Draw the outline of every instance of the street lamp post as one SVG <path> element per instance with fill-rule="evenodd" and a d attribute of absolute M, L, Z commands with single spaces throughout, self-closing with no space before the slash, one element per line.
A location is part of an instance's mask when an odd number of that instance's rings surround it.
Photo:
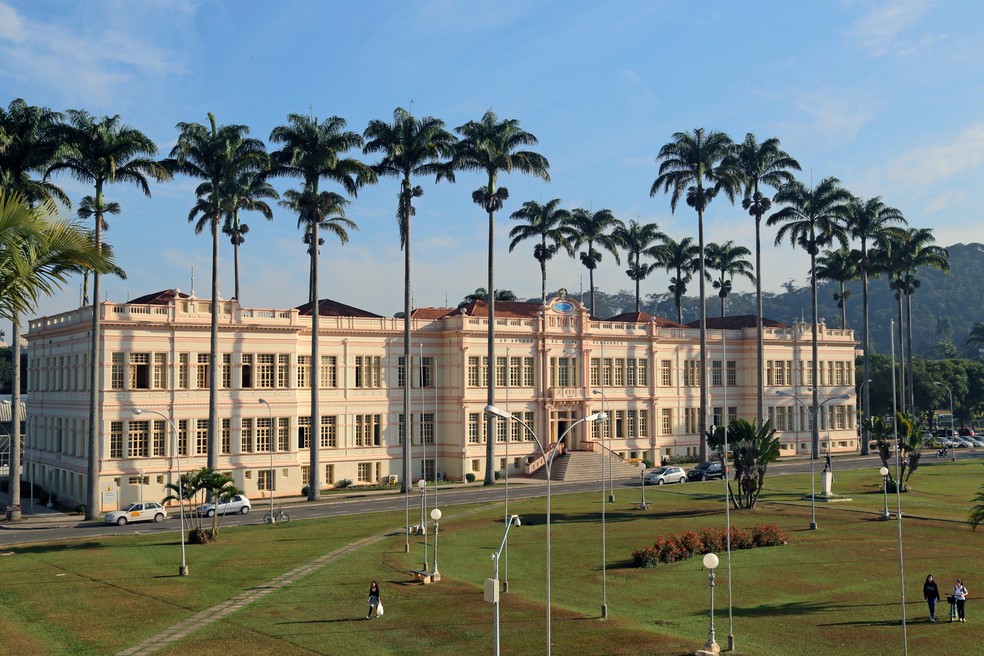
<path fill-rule="evenodd" d="M 954 423 L 955 417 L 954 418 L 953 397 L 951 388 L 947 385 L 938 381 L 934 381 L 933 384 L 937 386 L 942 386 L 946 388 L 949 394 L 950 406 L 950 436 L 955 437 L 956 435 Z M 951 459 L 955 462 L 956 449 L 954 447 L 951 451 Z"/>
<path fill-rule="evenodd" d="M 426 497 L 426 480 L 422 478 L 417 482 L 421 495 L 421 513 L 420 530 L 424 537 L 424 551 L 423 570 L 428 572 L 428 551 L 427 534 L 425 509 Z"/>
<path fill-rule="evenodd" d="M 547 484 L 547 504 L 546 519 L 547 541 L 547 571 L 546 590 L 547 620 L 546 624 L 547 634 L 546 654 L 550 656 L 551 652 L 551 511 L 551 469 L 553 460 L 557 453 L 560 445 L 574 428 L 580 424 L 606 420 L 608 415 L 604 412 L 594 413 L 572 423 L 560 437 L 548 457 L 534 430 L 523 420 L 489 403 L 484 409 L 486 413 L 508 420 L 513 420 L 518 422 L 522 425 L 533 435 L 535 443 L 545 461 L 545 468 Z"/>
<path fill-rule="evenodd" d="M 884 501 L 883 512 L 880 518 L 882 520 L 887 520 L 891 518 L 887 508 L 887 490 L 889 469 L 883 465 L 879 470 L 880 475 L 883 477 L 883 491 Z"/>
<path fill-rule="evenodd" d="M 438 555 L 438 544 L 439 522 L 442 516 L 442 512 L 439 508 L 435 508 L 430 513 L 431 517 L 434 521 L 434 567 L 432 577 L 434 581 L 439 580 Z"/>
<path fill-rule="evenodd" d="M 499 610 L 499 601 L 500 591 L 498 578 L 499 570 L 498 566 L 501 555 L 506 544 L 509 531 L 512 526 L 521 526 L 520 516 L 516 515 L 512 515 L 508 518 L 499 549 L 492 556 L 494 564 L 494 578 L 485 580 L 485 601 L 492 603 L 494 608 L 494 652 L 495 656 L 500 656 Z"/>
<path fill-rule="evenodd" d="M 268 411 L 270 431 L 269 444 L 270 455 L 269 472 L 270 513 L 270 524 L 276 524 L 276 514 L 274 510 L 273 491 L 274 493 L 274 467 L 273 463 L 274 457 L 274 453 L 273 448 L 276 435 L 275 433 L 272 415 L 272 410 L 270 405 L 267 400 L 261 398 L 257 400 L 261 404 L 265 405 Z"/>
<path fill-rule="evenodd" d="M 185 529 L 183 508 L 184 488 L 181 473 L 180 448 L 177 442 L 177 432 L 173 422 L 169 417 L 157 411 L 144 409 L 137 407 L 132 410 L 133 414 L 138 416 L 147 413 L 159 416 L 165 420 L 171 428 L 172 442 L 175 446 L 174 452 L 176 456 L 178 480 L 179 513 L 180 521 L 181 563 L 179 570 L 179 576 L 189 576 L 189 571 L 186 561 L 184 533 Z"/>
<path fill-rule="evenodd" d="M 720 653 L 720 648 L 715 639 L 714 618 L 714 603 L 715 569 L 719 563 L 719 559 L 715 553 L 706 553 L 703 558 L 703 566 L 709 570 L 710 605 L 709 610 L 709 630 L 708 639 L 703 649 L 696 652 L 696 656 L 706 656 L 715 655 Z"/>
<path fill-rule="evenodd" d="M 818 411 L 825 405 L 836 400 L 849 399 L 850 395 L 838 395 L 829 398 L 812 409 L 802 400 L 796 395 L 779 390 L 775 393 L 780 396 L 791 398 L 800 404 L 810 414 L 811 420 L 811 427 L 816 429 L 816 420 Z M 811 457 L 811 520 L 809 530 L 817 530 L 816 516 L 815 491 L 815 457 Z"/>
<path fill-rule="evenodd" d="M 640 509 L 643 510 L 647 509 L 645 498 L 645 484 L 646 486 L 645 477 L 646 467 L 645 463 L 639 463 L 641 486 L 641 498 Z"/>

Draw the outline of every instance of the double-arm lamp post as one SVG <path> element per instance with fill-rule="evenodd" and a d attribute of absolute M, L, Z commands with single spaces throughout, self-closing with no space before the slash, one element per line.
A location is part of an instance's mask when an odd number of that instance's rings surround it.
<path fill-rule="evenodd" d="M 804 401 L 794 394 L 789 393 L 782 390 L 777 390 L 776 394 L 780 396 L 791 398 L 801 405 L 809 414 L 811 418 L 811 436 L 816 431 L 818 435 L 819 428 L 816 422 L 818 412 L 824 406 L 836 400 L 850 399 L 850 395 L 845 394 L 830 397 L 815 407 L 811 409 Z M 815 489 L 815 462 L 818 454 L 813 452 L 811 458 L 811 520 L 809 530 L 817 530 L 816 516 Z"/>
<path fill-rule="evenodd" d="M 517 421 L 522 425 L 533 435 L 535 443 L 545 461 L 545 468 L 547 484 L 547 503 L 546 520 L 547 542 L 547 567 L 546 590 L 547 620 L 546 624 L 547 638 L 546 652 L 548 656 L 551 654 L 551 506 L 551 469 L 553 460 L 557 453 L 561 444 L 572 430 L 580 424 L 606 420 L 608 416 L 605 412 L 594 413 L 572 423 L 559 438 L 548 456 L 536 433 L 531 426 L 521 419 L 491 404 L 485 406 L 485 412 L 503 419 Z"/>

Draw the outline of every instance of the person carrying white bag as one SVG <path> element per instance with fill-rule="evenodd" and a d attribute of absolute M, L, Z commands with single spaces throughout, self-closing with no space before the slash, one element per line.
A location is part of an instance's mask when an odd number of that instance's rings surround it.
<path fill-rule="evenodd" d="M 384 611 L 381 601 L 379 587 L 376 581 L 374 580 L 370 584 L 369 599 L 369 611 L 365 619 L 371 619 L 375 610 L 375 617 L 383 616 Z"/>

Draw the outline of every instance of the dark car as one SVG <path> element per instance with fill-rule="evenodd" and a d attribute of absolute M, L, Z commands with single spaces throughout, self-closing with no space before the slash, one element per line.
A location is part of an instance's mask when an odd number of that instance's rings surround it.
<path fill-rule="evenodd" d="M 973 429 L 964 427 L 964 428 L 959 429 L 958 434 L 960 436 L 966 437 L 969 436 L 976 436 L 976 432 Z"/>
<path fill-rule="evenodd" d="M 724 475 L 721 463 L 717 461 L 710 461 L 700 464 L 687 472 L 687 479 L 691 481 L 717 479 L 722 479 Z"/>

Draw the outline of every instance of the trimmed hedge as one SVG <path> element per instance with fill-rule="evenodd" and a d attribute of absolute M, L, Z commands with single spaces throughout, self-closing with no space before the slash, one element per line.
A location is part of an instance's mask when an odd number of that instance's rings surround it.
<path fill-rule="evenodd" d="M 727 547 L 727 530 L 723 528 L 705 528 L 657 537 L 653 545 L 634 551 L 632 557 L 636 567 L 655 567 L 661 564 L 666 564 L 713 552 L 724 551 Z M 746 530 L 735 526 L 731 526 L 731 549 L 736 550 L 781 545 L 786 544 L 786 538 L 781 528 L 776 524 L 761 524 Z"/>

